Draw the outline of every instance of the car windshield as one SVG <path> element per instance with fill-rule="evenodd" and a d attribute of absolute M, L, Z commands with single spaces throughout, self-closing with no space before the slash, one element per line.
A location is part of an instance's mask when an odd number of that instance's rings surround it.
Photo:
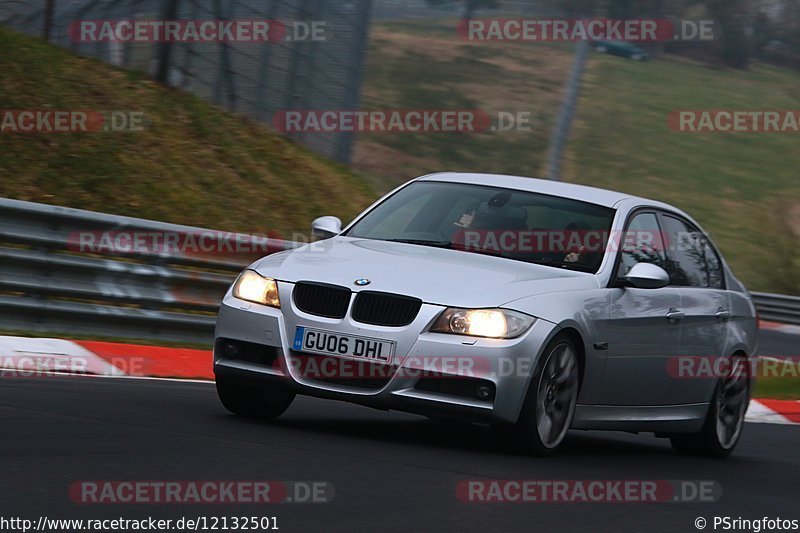
<path fill-rule="evenodd" d="M 469 253 L 478 253 L 555 267 L 595 273 L 601 264 L 615 210 L 585 202 L 537 193 L 479 185 L 425 181 L 417 181 L 403 188 L 371 210 L 344 234 L 349 237 L 381 240 L 452 249 Z"/>

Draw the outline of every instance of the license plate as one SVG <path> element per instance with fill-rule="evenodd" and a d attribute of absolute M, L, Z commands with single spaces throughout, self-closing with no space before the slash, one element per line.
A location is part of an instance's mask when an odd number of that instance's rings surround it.
<path fill-rule="evenodd" d="M 371 338 L 314 329 L 300 326 L 296 330 L 293 346 L 294 351 L 327 355 L 362 360 L 375 363 L 392 364 L 395 348 L 395 342 L 381 339 Z"/>

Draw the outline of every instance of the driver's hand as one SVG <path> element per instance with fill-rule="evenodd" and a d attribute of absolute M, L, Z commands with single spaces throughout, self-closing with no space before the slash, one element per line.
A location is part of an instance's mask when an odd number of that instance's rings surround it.
<path fill-rule="evenodd" d="M 585 248 L 581 247 L 579 251 L 569 253 L 564 259 L 564 263 L 576 263 L 580 261 L 583 253 L 585 252 Z"/>

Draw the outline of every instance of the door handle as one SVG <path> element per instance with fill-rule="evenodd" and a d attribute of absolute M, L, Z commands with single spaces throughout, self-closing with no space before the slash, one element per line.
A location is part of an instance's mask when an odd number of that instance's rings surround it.
<path fill-rule="evenodd" d="M 681 311 L 674 308 L 672 308 L 667 314 L 666 316 L 669 320 L 674 321 L 679 321 L 684 319 L 686 314 Z"/>
<path fill-rule="evenodd" d="M 731 312 L 727 310 L 724 309 L 720 309 L 716 314 L 716 318 L 723 320 L 727 320 L 731 318 Z"/>

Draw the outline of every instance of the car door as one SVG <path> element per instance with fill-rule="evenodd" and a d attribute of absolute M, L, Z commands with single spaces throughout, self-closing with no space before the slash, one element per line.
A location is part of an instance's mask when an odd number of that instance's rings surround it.
<path fill-rule="evenodd" d="M 602 397 L 605 405 L 663 405 L 669 403 L 666 394 L 668 384 L 666 378 L 668 361 L 679 354 L 681 349 L 681 330 L 679 321 L 669 318 L 680 311 L 681 303 L 681 288 L 672 286 L 656 289 L 642 289 L 623 286 L 621 281 L 634 265 L 641 262 L 652 263 L 664 268 L 666 259 L 657 215 L 655 211 L 638 211 L 630 217 L 623 236 L 626 243 L 619 252 L 616 275 L 611 284 L 609 319 L 603 332 L 608 342 L 606 369 Z"/>
<path fill-rule="evenodd" d="M 684 315 L 681 324 L 681 351 L 679 360 L 670 365 L 667 399 L 672 403 L 679 404 L 706 402 L 711 396 L 714 385 L 718 359 L 726 354 L 728 346 L 728 321 L 730 314 L 729 294 L 726 290 L 723 267 L 719 256 L 706 235 L 685 219 L 670 213 L 661 213 L 661 223 L 667 245 L 667 269 L 672 284 L 681 288 L 681 311 Z"/>

